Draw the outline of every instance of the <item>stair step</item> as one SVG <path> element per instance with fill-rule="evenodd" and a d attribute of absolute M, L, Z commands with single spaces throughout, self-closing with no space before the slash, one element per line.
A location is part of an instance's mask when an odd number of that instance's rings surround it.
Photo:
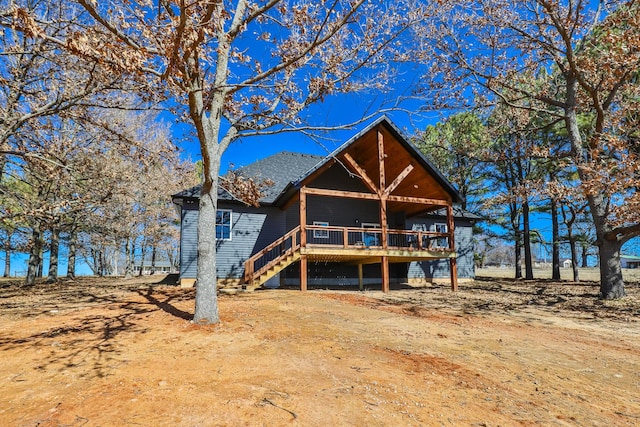
<path fill-rule="evenodd" d="M 280 259 L 273 265 L 267 269 L 267 270 L 256 276 L 255 272 L 253 277 L 247 281 L 252 285 L 245 285 L 244 288 L 248 291 L 252 291 L 262 286 L 268 280 L 300 258 L 300 255 L 297 251 L 284 256 Z"/>

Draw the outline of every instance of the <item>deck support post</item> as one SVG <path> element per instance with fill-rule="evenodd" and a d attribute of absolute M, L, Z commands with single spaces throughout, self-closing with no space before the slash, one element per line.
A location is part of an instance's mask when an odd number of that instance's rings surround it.
<path fill-rule="evenodd" d="M 387 206 L 386 180 L 385 159 L 386 157 L 384 143 L 384 136 L 381 130 L 378 128 L 377 136 L 379 172 L 379 188 L 378 192 L 380 207 L 381 242 L 382 248 L 386 250 L 388 248 L 387 231 L 388 227 Z M 389 283 L 389 258 L 386 256 L 381 256 L 382 289 L 383 293 L 388 293 L 390 288 Z"/>
<path fill-rule="evenodd" d="M 451 203 L 447 207 L 447 218 L 449 238 L 449 250 L 455 251 L 455 244 L 454 237 L 455 233 L 454 224 L 454 216 L 453 209 Z M 458 288 L 457 261 L 455 255 L 454 257 L 450 258 L 450 266 L 451 286 L 451 290 L 455 292 Z"/>
<path fill-rule="evenodd" d="M 380 243 L 383 249 L 387 249 L 388 245 L 387 238 L 387 227 L 388 229 L 387 207 L 386 180 L 385 159 L 386 155 L 384 151 L 384 136 L 380 129 L 378 129 L 377 136 L 378 149 L 379 185 L 378 193 L 379 199 L 380 217 L 381 235 L 381 239 Z"/>
<path fill-rule="evenodd" d="M 305 255 L 301 255 L 300 258 L 300 290 L 302 291 L 306 291 L 307 289 L 307 256 Z"/>
<path fill-rule="evenodd" d="M 382 280 L 382 289 L 383 293 L 388 293 L 390 288 L 389 269 L 389 264 L 388 260 L 389 260 L 387 256 L 386 256 L 381 257 Z"/>
<path fill-rule="evenodd" d="M 307 200 L 306 187 L 301 187 L 300 192 L 299 207 L 300 211 L 299 215 L 300 221 L 300 243 L 301 249 L 305 248 L 307 243 L 306 234 L 307 212 Z M 300 291 L 307 291 L 307 255 L 301 255 L 300 260 Z"/>
<path fill-rule="evenodd" d="M 306 247 L 307 239 L 306 231 L 307 219 L 307 196 L 306 187 L 301 187 L 299 195 L 299 210 L 300 232 L 300 245 L 302 248 Z"/>
<path fill-rule="evenodd" d="M 358 263 L 360 264 L 357 265 L 358 269 L 358 278 L 359 290 L 362 291 L 363 291 L 363 264 Z"/>
<path fill-rule="evenodd" d="M 450 258 L 450 265 L 451 285 L 451 289 L 454 293 L 458 290 L 458 286 L 457 267 L 457 261 L 455 257 L 452 258 Z"/>

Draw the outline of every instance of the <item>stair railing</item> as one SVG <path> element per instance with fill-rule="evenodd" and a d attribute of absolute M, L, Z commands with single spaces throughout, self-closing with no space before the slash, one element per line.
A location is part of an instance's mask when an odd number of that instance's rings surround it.
<path fill-rule="evenodd" d="M 294 253 L 300 246 L 300 225 L 293 229 L 245 261 L 244 284 L 251 285 L 254 280 L 262 274 L 277 264 L 284 258 Z"/>

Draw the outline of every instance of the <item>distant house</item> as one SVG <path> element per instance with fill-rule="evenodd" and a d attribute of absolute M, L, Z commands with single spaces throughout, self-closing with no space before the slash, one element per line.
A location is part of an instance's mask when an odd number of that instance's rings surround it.
<path fill-rule="evenodd" d="M 564 268 L 570 268 L 572 267 L 572 263 L 571 259 L 564 259 L 562 262 L 563 269 Z"/>
<path fill-rule="evenodd" d="M 135 276 L 139 274 L 142 269 L 142 275 L 159 274 L 163 274 L 176 273 L 175 268 L 168 260 L 162 259 L 157 260 L 153 263 L 151 259 L 145 259 L 143 263 L 142 260 L 139 259 L 134 262 L 133 268 Z"/>
<path fill-rule="evenodd" d="M 246 287 L 293 285 L 305 289 L 310 285 L 341 285 L 380 286 L 388 292 L 390 283 L 422 283 L 445 277 L 455 289 L 459 278 L 474 278 L 474 270 L 471 225 L 478 218 L 453 207 L 462 197 L 449 182 L 400 132 L 387 118 L 383 117 L 356 135 L 326 157 L 288 152 L 281 152 L 240 169 L 239 174 L 271 179 L 275 184 L 267 190 L 258 207 L 245 206 L 224 190 L 218 191 L 217 229 L 209 231 L 217 235 L 217 268 L 219 284 L 242 284 Z M 173 195 L 172 199 L 181 211 L 180 277 L 183 285 L 193 285 L 197 271 L 197 227 L 200 186 Z"/>
<path fill-rule="evenodd" d="M 621 255 L 620 259 L 621 261 L 621 267 L 624 268 L 633 269 L 640 268 L 640 257 L 638 256 L 625 255 Z"/>

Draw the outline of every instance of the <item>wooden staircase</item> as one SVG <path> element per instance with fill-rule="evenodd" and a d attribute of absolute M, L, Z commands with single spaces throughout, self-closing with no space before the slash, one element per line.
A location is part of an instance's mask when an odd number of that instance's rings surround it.
<path fill-rule="evenodd" d="M 270 266 L 269 268 L 258 275 L 254 274 L 251 281 L 247 281 L 244 287 L 247 291 L 252 291 L 262 286 L 271 278 L 293 263 L 300 259 L 300 251 L 298 250 L 286 256 L 280 257 L 277 262 Z"/>
<path fill-rule="evenodd" d="M 271 278 L 293 263 L 300 259 L 300 227 L 298 226 L 259 252 L 254 255 L 245 262 L 245 272 L 243 282 L 243 288 L 248 291 L 252 291 L 262 286 Z"/>

